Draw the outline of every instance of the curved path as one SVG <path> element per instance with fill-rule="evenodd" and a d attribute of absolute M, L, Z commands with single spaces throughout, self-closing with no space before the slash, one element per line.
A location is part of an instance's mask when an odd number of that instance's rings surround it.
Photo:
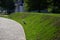
<path fill-rule="evenodd" d="M 17 22 L 6 18 L 0 17 L 0 40 L 26 40 L 24 31 L 21 25 L 22 24 L 17 23 Z"/>

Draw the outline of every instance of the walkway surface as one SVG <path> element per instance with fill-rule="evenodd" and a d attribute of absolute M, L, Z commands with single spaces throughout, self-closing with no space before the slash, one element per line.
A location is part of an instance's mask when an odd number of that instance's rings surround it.
<path fill-rule="evenodd" d="M 0 17 L 0 40 L 26 40 L 24 31 L 22 26 L 20 25 L 22 24 L 20 24 L 15 21 L 5 18 Z"/>

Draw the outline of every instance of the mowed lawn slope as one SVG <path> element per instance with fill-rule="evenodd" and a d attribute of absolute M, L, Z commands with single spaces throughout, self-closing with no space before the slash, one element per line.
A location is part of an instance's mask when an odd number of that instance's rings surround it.
<path fill-rule="evenodd" d="M 29 40 L 60 40 L 60 29 L 59 31 L 60 27 L 60 14 L 55 15 L 57 14 L 46 14 L 34 13 L 36 14 L 32 13 L 16 13 L 14 14 L 10 14 L 12 15 L 8 16 L 9 18 L 15 20 L 20 23 L 21 23 L 24 29 L 26 35 L 26 39 Z"/>

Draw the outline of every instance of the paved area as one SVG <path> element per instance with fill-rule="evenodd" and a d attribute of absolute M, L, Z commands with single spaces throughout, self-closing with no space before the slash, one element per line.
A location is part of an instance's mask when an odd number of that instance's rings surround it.
<path fill-rule="evenodd" d="M 0 17 L 0 40 L 26 40 L 24 31 L 21 25 L 22 24 L 20 24 L 15 21 L 8 19 Z"/>

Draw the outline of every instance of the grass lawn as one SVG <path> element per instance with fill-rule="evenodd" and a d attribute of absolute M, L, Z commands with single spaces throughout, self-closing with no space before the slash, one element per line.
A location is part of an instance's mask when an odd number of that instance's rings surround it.
<path fill-rule="evenodd" d="M 27 40 L 56 40 L 54 39 L 59 40 L 60 40 L 60 29 L 59 31 L 60 27 L 60 14 L 54 14 L 40 13 L 32 13 L 34 12 L 30 13 L 26 12 L 28 13 L 15 13 L 8 16 L 3 16 L 11 19 L 12 19 L 20 23 L 20 25 L 21 23 L 25 31 L 26 37 Z"/>

